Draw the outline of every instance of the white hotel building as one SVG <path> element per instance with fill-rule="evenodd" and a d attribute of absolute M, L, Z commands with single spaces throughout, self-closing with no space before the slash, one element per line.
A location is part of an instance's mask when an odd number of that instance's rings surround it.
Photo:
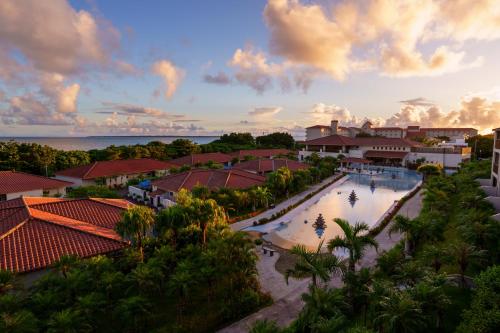
<path fill-rule="evenodd" d="M 337 157 L 340 155 L 347 157 L 346 161 L 354 163 L 373 163 L 377 165 L 396 166 L 407 166 L 413 163 L 420 161 L 433 164 L 440 165 L 446 169 L 457 169 L 460 163 L 470 160 L 472 150 L 468 147 L 424 147 L 419 143 L 407 139 L 399 138 L 373 137 L 350 137 L 336 134 L 309 140 L 304 142 L 305 148 L 299 151 L 299 160 L 303 160 L 315 152 L 322 157 L 328 156 Z"/>

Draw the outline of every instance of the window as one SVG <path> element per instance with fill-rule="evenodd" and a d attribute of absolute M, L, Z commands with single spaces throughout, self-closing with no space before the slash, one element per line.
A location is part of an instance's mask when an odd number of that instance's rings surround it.
<path fill-rule="evenodd" d="M 7 199 L 7 198 L 6 194 L 0 194 L 0 201 L 6 201 Z"/>

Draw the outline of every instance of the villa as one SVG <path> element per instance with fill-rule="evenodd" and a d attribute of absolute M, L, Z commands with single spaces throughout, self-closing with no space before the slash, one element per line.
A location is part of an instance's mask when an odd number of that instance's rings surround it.
<path fill-rule="evenodd" d="M 98 161 L 91 164 L 63 170 L 55 173 L 55 178 L 60 180 L 72 182 L 76 186 L 84 186 L 101 184 L 111 187 L 118 187 L 126 184 L 129 180 L 137 178 L 140 176 L 161 176 L 167 174 L 170 168 L 176 166 L 169 162 L 146 158 L 140 159 L 115 160 L 109 161 Z"/>
<path fill-rule="evenodd" d="M 364 123 L 361 127 L 351 127 L 339 126 L 338 120 L 332 120 L 330 126 L 317 125 L 306 128 L 306 141 L 332 135 L 339 135 L 351 137 L 353 138 L 361 134 L 390 138 L 406 138 L 427 137 L 431 138 L 446 137 L 453 139 L 462 139 L 475 136 L 479 133 L 475 128 L 422 128 L 419 126 L 407 126 L 407 128 L 397 127 L 373 127 L 372 123 L 368 121 Z"/>
<path fill-rule="evenodd" d="M 272 159 L 268 158 L 261 158 L 261 159 L 245 161 L 239 163 L 234 166 L 232 170 L 242 170 L 254 173 L 263 175 L 277 170 L 282 167 L 287 167 L 290 171 L 295 171 L 310 168 L 307 164 L 293 160 L 288 159 L 276 158 Z"/>
<path fill-rule="evenodd" d="M 218 152 L 214 152 L 216 153 L 211 153 L 193 154 L 175 159 L 168 161 L 178 167 L 186 165 L 191 166 L 200 166 L 207 163 L 212 162 L 223 165 L 226 168 L 230 167 L 232 158 L 230 155 Z"/>
<path fill-rule="evenodd" d="M 243 189 L 265 184 L 266 179 L 265 177 L 249 172 L 241 170 L 198 169 L 166 176 L 151 183 L 151 188 L 147 190 L 139 189 L 135 186 L 129 186 L 129 195 L 137 199 L 148 202 L 155 207 L 168 207 L 175 204 L 175 195 L 182 189 L 192 190 L 196 186 L 204 186 L 212 190 L 217 190 L 222 188 L 239 189 Z"/>
<path fill-rule="evenodd" d="M 291 153 L 291 151 L 286 149 L 254 149 L 250 150 L 241 150 L 231 153 L 231 157 L 232 156 L 236 158 L 240 161 L 244 160 L 248 157 L 253 158 L 267 158 L 271 159 L 276 157 L 278 156 L 287 155 Z"/>
<path fill-rule="evenodd" d="M 308 156 L 314 153 L 318 154 L 322 157 L 328 156 L 337 157 L 341 156 L 350 158 L 354 165 L 357 160 L 361 165 L 371 163 L 376 165 L 395 166 L 407 166 L 421 162 L 441 165 L 446 169 L 457 169 L 461 163 L 470 160 L 471 150 L 469 147 L 458 146 L 424 147 L 419 143 L 403 138 L 369 137 L 351 137 L 339 135 L 331 135 L 303 142 L 306 147 L 299 152 L 299 160 L 303 161 Z"/>
<path fill-rule="evenodd" d="M 19 273 L 26 273 L 44 270 L 48 268 L 62 256 L 72 254 L 83 258 L 103 254 L 107 254 L 119 251 L 129 245 L 114 230 L 116 223 L 120 221 L 122 212 L 131 204 L 123 199 L 72 199 L 29 197 L 23 197 L 6 201 L 0 203 L 0 269 L 9 270 Z"/>
<path fill-rule="evenodd" d="M 30 174 L 21 172 L 11 171 L 0 171 L 0 201 L 4 201 L 14 199 L 23 196 L 64 196 L 66 193 L 66 187 L 72 186 L 73 183 Z"/>

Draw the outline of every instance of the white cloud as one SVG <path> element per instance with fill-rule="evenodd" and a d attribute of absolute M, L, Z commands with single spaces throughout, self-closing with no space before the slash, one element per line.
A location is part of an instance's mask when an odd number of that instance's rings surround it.
<path fill-rule="evenodd" d="M 173 121 L 185 121 L 185 116 L 183 115 L 171 114 L 157 108 L 147 107 L 137 105 L 121 103 L 109 102 L 102 102 L 102 108 L 96 113 L 107 114 L 113 114 L 129 116 L 145 117 L 149 117 L 162 119 L 169 119 Z M 188 120 L 191 121 L 196 121 L 194 120 Z"/>
<path fill-rule="evenodd" d="M 263 118 L 271 117 L 278 114 L 278 113 L 282 111 L 282 107 L 258 107 L 247 113 L 251 116 L 253 116 L 259 118 Z"/>
<path fill-rule="evenodd" d="M 408 1 L 403 0 L 339 1 L 330 6 L 295 0 L 268 0 L 264 13 L 264 18 L 270 33 L 269 49 L 271 53 L 284 59 L 283 64 L 274 64 L 278 66 L 285 66 L 287 70 L 299 66 L 319 71 L 339 80 L 345 79 L 348 74 L 355 71 L 377 70 L 383 75 L 399 77 L 418 76 L 436 76 L 482 65 L 483 61 L 481 57 L 468 60 L 463 42 L 470 40 L 494 40 L 500 38 L 500 2 L 493 0 L 480 0 L 438 1 L 434 0 Z"/>
<path fill-rule="evenodd" d="M 163 78 L 166 86 L 165 89 L 164 94 L 167 99 L 171 99 L 174 94 L 178 88 L 185 75 L 185 71 L 175 66 L 171 61 L 167 60 L 161 60 L 153 63 L 152 69 L 153 73 Z"/>

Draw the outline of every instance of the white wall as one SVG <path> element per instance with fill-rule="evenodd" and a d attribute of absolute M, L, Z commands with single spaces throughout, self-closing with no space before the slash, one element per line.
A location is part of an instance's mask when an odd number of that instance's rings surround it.
<path fill-rule="evenodd" d="M 6 194 L 6 199 L 9 200 L 21 197 L 22 196 L 26 196 L 39 197 L 43 196 L 43 190 L 41 189 L 36 189 L 38 190 L 26 191 L 22 192 L 10 193 Z"/>
<path fill-rule="evenodd" d="M 56 176 L 52 178 L 64 181 L 72 182 L 74 185 L 70 187 L 77 187 L 82 186 L 84 182 L 82 179 L 78 178 L 71 177 L 59 175 L 56 175 Z"/>
<path fill-rule="evenodd" d="M 408 161 L 414 163 L 417 159 L 425 158 L 425 163 L 437 164 L 441 165 L 445 168 L 458 168 L 460 163 L 461 163 L 466 159 L 470 158 L 470 155 L 454 154 L 432 153 L 415 152 L 411 152 L 408 156 Z"/>

